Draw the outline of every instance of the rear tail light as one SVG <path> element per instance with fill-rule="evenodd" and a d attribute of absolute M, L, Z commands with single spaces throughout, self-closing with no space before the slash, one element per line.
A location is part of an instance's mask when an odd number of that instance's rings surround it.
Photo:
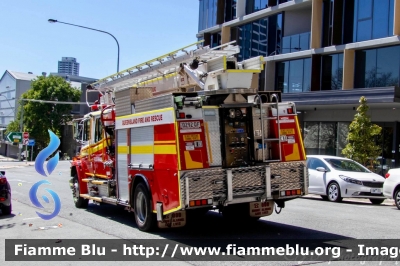
<path fill-rule="evenodd" d="M 388 177 L 389 179 L 390 173 L 386 173 L 385 176 L 386 180 Z"/>
<path fill-rule="evenodd" d="M 190 207 L 199 206 L 212 205 L 213 203 L 212 199 L 202 199 L 200 200 L 193 200 L 189 202 L 189 205 Z"/>
<path fill-rule="evenodd" d="M 7 200 L 3 197 L 0 197 L 0 202 L 3 201 Z"/>
<path fill-rule="evenodd" d="M 0 184 L 6 184 L 7 183 L 7 179 L 4 177 L 0 177 Z"/>

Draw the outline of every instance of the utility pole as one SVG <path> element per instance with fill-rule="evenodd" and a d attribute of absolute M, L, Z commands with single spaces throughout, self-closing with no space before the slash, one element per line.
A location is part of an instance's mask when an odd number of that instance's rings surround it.
<path fill-rule="evenodd" d="M 23 133 L 23 120 L 24 110 L 23 101 L 21 98 L 21 114 L 20 127 L 20 131 L 22 135 Z M 19 145 L 19 156 L 18 160 L 21 161 L 22 145 L 22 143 L 17 144 Z M 21 140 L 22 142 L 22 139 Z"/>

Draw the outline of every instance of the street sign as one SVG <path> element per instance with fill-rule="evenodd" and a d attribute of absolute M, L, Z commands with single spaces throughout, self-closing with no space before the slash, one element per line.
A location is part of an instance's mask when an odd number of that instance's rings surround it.
<path fill-rule="evenodd" d="M 28 145 L 29 141 L 29 139 L 25 139 L 24 137 L 23 141 L 23 145 Z"/>
<path fill-rule="evenodd" d="M 26 140 L 24 139 L 28 140 L 29 138 L 29 133 L 27 132 L 23 132 L 23 139 Z"/>
<path fill-rule="evenodd" d="M 7 136 L 8 141 L 13 142 L 21 142 L 22 140 L 22 132 L 10 132 Z"/>
<path fill-rule="evenodd" d="M 35 139 L 29 139 L 28 144 L 28 146 L 35 146 Z"/>

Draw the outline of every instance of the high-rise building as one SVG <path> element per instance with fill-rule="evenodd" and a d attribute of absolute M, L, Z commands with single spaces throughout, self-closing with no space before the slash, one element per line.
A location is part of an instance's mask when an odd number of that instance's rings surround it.
<path fill-rule="evenodd" d="M 259 76 L 259 90 L 281 91 L 283 100 L 295 102 L 301 123 L 305 146 L 307 154 L 325 154 L 342 156 L 341 152 L 345 145 L 349 124 L 353 120 L 361 96 L 366 96 L 372 121 L 382 127 L 382 134 L 375 140 L 381 147 L 381 163 L 380 174 L 384 174 L 384 169 L 400 165 L 400 7 L 400 0 L 221 0 L 199 0 L 199 25 L 197 37 L 207 45 L 214 47 L 234 40 L 240 47 L 239 61 L 260 55 L 264 56 L 265 69 Z"/>
<path fill-rule="evenodd" d="M 79 76 L 79 64 L 76 60 L 76 58 L 70 57 L 62 57 L 62 61 L 58 61 L 58 73 L 65 74 L 73 75 L 75 76 Z"/>

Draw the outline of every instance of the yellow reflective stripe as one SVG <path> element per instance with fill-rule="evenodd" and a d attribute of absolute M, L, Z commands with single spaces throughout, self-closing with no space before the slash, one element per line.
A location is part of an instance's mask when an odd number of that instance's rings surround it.
<path fill-rule="evenodd" d="M 117 146 L 117 152 L 120 154 L 128 154 L 128 147 L 126 146 Z"/>
<path fill-rule="evenodd" d="M 175 130 L 176 138 L 177 140 L 179 135 L 178 130 L 178 124 L 179 123 L 175 122 Z M 180 153 L 177 153 L 178 159 L 178 170 L 181 170 L 180 155 Z M 177 143 L 177 150 L 181 149 L 179 147 L 179 140 Z M 179 182 L 178 183 L 179 185 Z"/>
<path fill-rule="evenodd" d="M 174 140 L 171 140 L 167 141 L 154 141 L 154 144 L 176 144 L 176 141 Z"/>
<path fill-rule="evenodd" d="M 264 70 L 264 57 L 262 56 L 260 56 L 261 66 L 261 70 Z"/>
<path fill-rule="evenodd" d="M 226 70 L 226 72 L 231 73 L 261 73 L 261 70 L 253 69 L 243 69 L 245 70 L 237 69 L 230 69 Z"/>
<path fill-rule="evenodd" d="M 155 145 L 154 148 L 154 154 L 177 154 L 176 147 L 176 145 Z"/>
<path fill-rule="evenodd" d="M 133 85 L 134 88 L 139 87 L 143 85 L 147 85 L 157 81 L 163 80 L 168 78 L 173 77 L 177 75 L 176 71 L 175 73 L 169 74 L 167 74 L 161 77 L 159 77 L 145 81 L 141 82 L 137 84 Z"/>
<path fill-rule="evenodd" d="M 223 56 L 223 69 L 226 70 L 227 68 L 227 63 L 226 56 Z"/>
<path fill-rule="evenodd" d="M 152 145 L 144 145 L 142 146 L 131 146 L 130 149 L 131 154 L 152 154 L 154 146 Z"/>

